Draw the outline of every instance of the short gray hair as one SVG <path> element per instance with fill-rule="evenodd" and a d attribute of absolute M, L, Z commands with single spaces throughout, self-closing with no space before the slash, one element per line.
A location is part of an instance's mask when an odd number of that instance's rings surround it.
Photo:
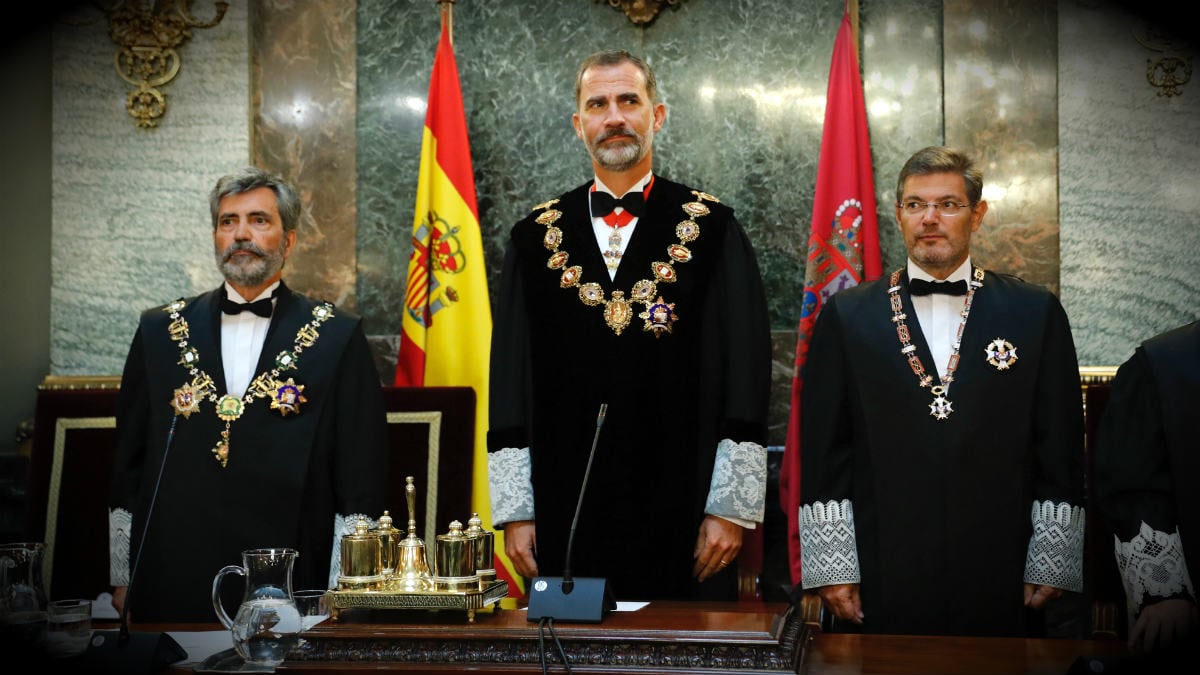
<path fill-rule="evenodd" d="M 219 179 L 210 194 L 210 210 L 214 231 L 218 224 L 220 201 L 225 197 L 246 192 L 263 187 L 269 188 L 275 193 L 278 211 L 280 215 L 283 231 L 287 233 L 296 229 L 300 220 L 302 206 L 299 196 L 295 189 L 281 177 L 254 166 L 246 166 L 236 172 L 224 176 Z"/>

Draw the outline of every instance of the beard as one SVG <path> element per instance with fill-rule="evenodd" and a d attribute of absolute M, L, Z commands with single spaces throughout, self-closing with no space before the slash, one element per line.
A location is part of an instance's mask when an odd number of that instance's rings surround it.
<path fill-rule="evenodd" d="M 590 153 L 594 161 L 603 168 L 610 171 L 624 171 L 634 166 L 645 157 L 649 149 L 653 132 L 649 130 L 645 136 L 639 134 L 631 128 L 624 127 L 619 129 L 611 129 L 598 136 L 589 146 Z M 617 143 L 601 144 L 606 140 L 617 136 L 625 136 L 630 138 Z"/>
<path fill-rule="evenodd" d="M 241 286 L 258 286 L 282 270 L 287 242 L 285 237 L 276 251 L 267 251 L 250 241 L 236 241 L 226 249 L 216 251 L 215 256 L 218 267 L 225 279 L 233 284 Z M 238 251 L 248 251 L 258 257 L 234 255 Z"/>

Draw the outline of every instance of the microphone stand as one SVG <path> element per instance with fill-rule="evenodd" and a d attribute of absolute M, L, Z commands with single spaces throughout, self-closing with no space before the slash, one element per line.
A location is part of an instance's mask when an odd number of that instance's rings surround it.
<path fill-rule="evenodd" d="M 605 578 L 574 578 L 571 572 L 571 562 L 575 534 L 600 433 L 607 411 L 607 403 L 601 403 L 596 428 L 575 512 L 569 533 L 563 577 L 536 577 L 531 587 L 527 616 L 528 621 L 551 620 L 598 623 L 608 611 L 615 609 L 616 604 Z"/>
<path fill-rule="evenodd" d="M 174 434 L 178 414 L 172 420 L 164 450 L 163 457 L 150 500 L 137 551 L 134 557 L 120 618 L 118 631 L 114 637 L 113 631 L 96 631 L 83 656 L 86 672 L 151 674 L 187 657 L 187 653 L 171 636 L 164 632 L 130 633 L 128 621 L 134 583 L 142 552 Z"/>
<path fill-rule="evenodd" d="M 570 594 L 575 586 L 571 571 L 572 554 L 575 535 L 585 492 L 593 462 L 600 430 L 606 417 L 607 404 L 602 402 L 597 419 L 596 428 L 577 503 L 577 507 L 575 511 L 569 533 L 562 585 L 563 594 Z"/>

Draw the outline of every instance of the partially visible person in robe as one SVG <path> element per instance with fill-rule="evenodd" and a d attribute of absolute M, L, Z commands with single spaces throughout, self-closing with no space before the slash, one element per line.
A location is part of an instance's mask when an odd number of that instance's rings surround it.
<path fill-rule="evenodd" d="M 623 50 L 590 55 L 577 70 L 573 126 L 592 160 L 594 176 L 573 189 L 541 203 L 511 229 L 498 292 L 491 356 L 488 462 L 493 524 L 504 529 L 505 549 L 517 572 L 526 577 L 563 575 L 568 539 L 602 403 L 608 405 L 580 513 L 571 563 L 574 576 L 606 578 L 615 597 L 624 600 L 737 598 L 736 564 L 746 529 L 760 527 L 765 513 L 766 429 L 771 363 L 770 331 L 764 292 L 753 246 L 730 208 L 714 196 L 654 172 L 652 143 L 668 116 L 653 71 L 645 61 Z"/>
<path fill-rule="evenodd" d="M 340 539 L 361 518 L 378 517 L 387 505 L 386 415 L 380 381 L 358 316 L 289 289 L 282 279 L 284 263 L 295 249 L 302 208 L 296 189 L 279 177 L 251 166 L 219 179 L 209 196 L 216 263 L 226 281 L 216 289 L 144 311 L 124 366 L 117 406 L 118 445 L 110 496 L 110 568 L 114 605 L 119 612 L 129 600 L 129 616 L 139 621 L 216 621 L 211 595 L 214 575 L 225 565 L 241 565 L 243 549 L 290 547 L 300 552 L 293 569 L 294 588 L 331 588 L 340 569 Z M 232 617 L 243 589 L 225 582 L 226 610 Z"/>
<path fill-rule="evenodd" d="M 1098 507 L 1113 530 L 1117 565 L 1125 591 L 1130 643 L 1135 652 L 1165 659 L 1189 659 L 1197 665 L 1196 639 L 1199 635 L 1195 587 L 1189 569 L 1200 557 L 1200 439 L 1196 424 L 1200 417 L 1200 321 L 1195 321 L 1143 341 L 1117 371 L 1096 438 L 1094 489 Z"/>
<path fill-rule="evenodd" d="M 971 240 L 988 210 L 981 171 L 968 154 L 939 146 L 921 149 L 908 159 L 898 177 L 894 212 L 909 256 L 906 265 L 883 277 L 833 295 L 816 320 L 803 373 L 801 510 L 802 588 L 816 589 L 828 609 L 850 628 L 872 633 L 1036 637 L 1046 630 L 1041 608 L 1065 592 L 1082 590 L 1084 523 L 1084 432 L 1079 371 L 1068 319 L 1057 297 L 1044 288 L 980 266 L 971 257 Z"/>

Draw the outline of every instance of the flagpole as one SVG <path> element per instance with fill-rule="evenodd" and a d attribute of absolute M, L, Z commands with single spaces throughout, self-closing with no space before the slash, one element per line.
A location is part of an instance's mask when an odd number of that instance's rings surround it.
<path fill-rule="evenodd" d="M 442 24 L 447 30 L 450 37 L 450 42 L 453 46 L 453 25 L 452 8 L 456 0 L 435 0 L 440 5 Z"/>
<path fill-rule="evenodd" d="M 847 0 L 846 5 L 846 9 L 850 17 L 851 30 L 853 49 L 856 59 L 861 63 L 861 56 L 859 53 L 859 5 L 858 0 Z"/>

